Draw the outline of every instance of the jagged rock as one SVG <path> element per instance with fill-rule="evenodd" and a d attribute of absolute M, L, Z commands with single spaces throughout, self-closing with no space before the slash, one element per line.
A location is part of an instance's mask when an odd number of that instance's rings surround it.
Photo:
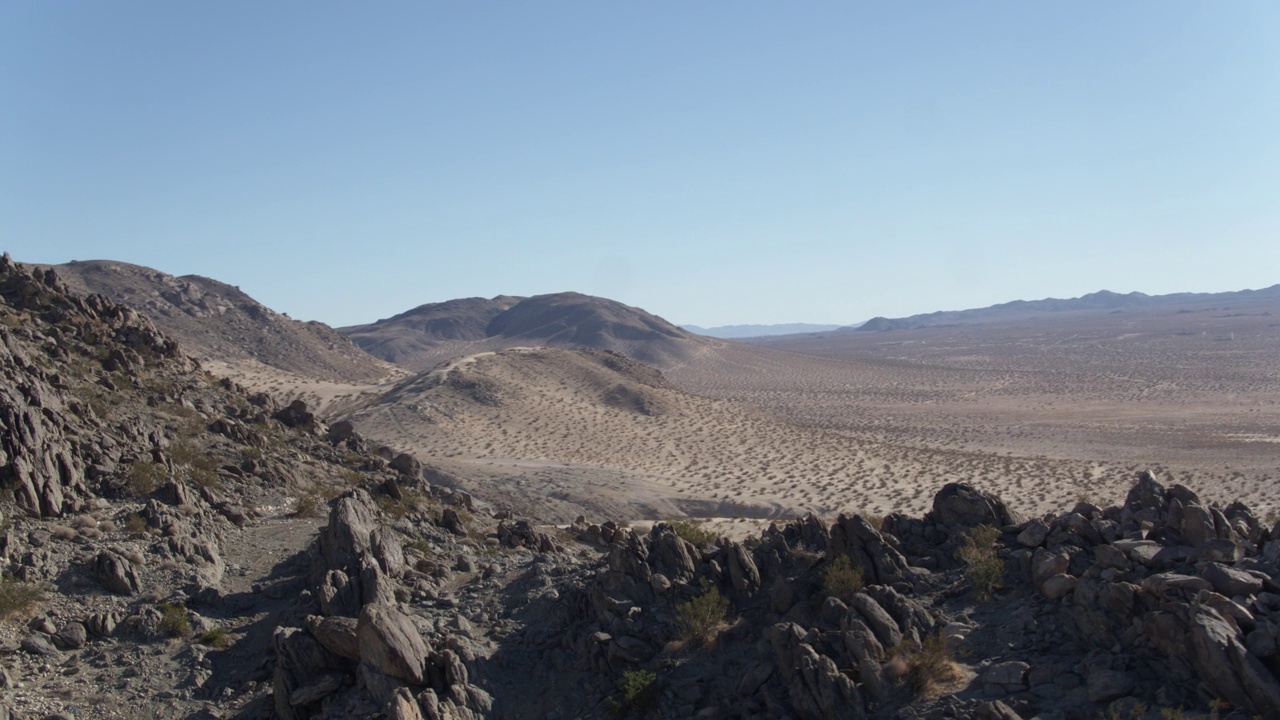
<path fill-rule="evenodd" d="M 422 477 L 423 467 L 421 463 L 412 455 L 408 453 L 401 453 L 390 460 L 389 467 L 402 475 L 415 480 L 415 481 Z"/>
<path fill-rule="evenodd" d="M 865 593 L 857 593 L 853 596 L 850 606 L 874 632 L 877 640 L 884 646 L 889 647 L 897 646 L 902 640 L 901 630 L 895 620 L 873 599 Z"/>
<path fill-rule="evenodd" d="M 1001 499 L 990 493 L 985 492 L 965 483 L 948 483 L 934 496 L 932 512 L 926 517 L 944 526 L 967 528 L 985 524 L 999 528 L 1018 523 L 1018 518 Z"/>
<path fill-rule="evenodd" d="M 1175 573 L 1162 573 L 1149 576 L 1140 585 L 1142 591 L 1163 597 L 1178 592 L 1193 594 L 1201 590 L 1213 590 L 1212 585 L 1206 580 L 1199 577 L 1182 575 Z"/>
<path fill-rule="evenodd" d="M 85 619 L 85 625 L 89 632 L 98 637 L 108 637 L 112 635 L 119 621 L 117 617 L 114 613 L 108 611 L 91 614 Z"/>
<path fill-rule="evenodd" d="M 993 683 L 1001 685 L 1018 685 L 1023 684 L 1030 666 L 1028 663 L 1019 661 L 1008 661 L 991 665 L 981 672 L 979 680 L 985 683 Z"/>
<path fill-rule="evenodd" d="M 360 658 L 385 674 L 415 684 L 422 684 L 425 677 L 426 660 L 431 650 L 408 617 L 394 608 L 379 604 L 365 606 L 361 614 L 357 628 Z"/>
<path fill-rule="evenodd" d="M 1280 684 L 1259 660 L 1248 653 L 1234 629 L 1221 615 L 1210 608 L 1191 606 L 1188 619 L 1189 647 L 1193 664 L 1217 694 L 1237 706 L 1265 715 L 1280 713 Z"/>
<path fill-rule="evenodd" d="M 1059 573 L 1046 578 L 1041 585 L 1041 591 L 1049 600 L 1057 600 L 1071 593 L 1076 587 L 1078 580 L 1074 576 L 1067 574 Z"/>
<path fill-rule="evenodd" d="M 1263 590 L 1263 581 L 1259 578 L 1241 570 L 1223 565 L 1216 562 L 1209 562 L 1201 573 L 1202 577 L 1210 583 L 1216 591 L 1227 597 L 1256 595 Z"/>
<path fill-rule="evenodd" d="M 1032 579 L 1037 587 L 1041 587 L 1046 580 L 1053 576 L 1066 573 L 1070 563 L 1070 556 L 1064 552 L 1052 552 L 1042 548 L 1036 550 L 1031 562 Z"/>
<path fill-rule="evenodd" d="M 289 406 L 273 414 L 272 417 L 288 427 L 314 432 L 319 428 L 314 414 L 309 411 L 305 402 L 301 400 L 294 400 Z"/>
<path fill-rule="evenodd" d="M 1108 703 L 1128 695 L 1134 691 L 1136 683 L 1133 677 L 1127 673 L 1110 670 L 1098 670 L 1089 674 L 1087 682 L 1087 697 L 1090 702 L 1099 703 Z"/>
<path fill-rule="evenodd" d="M 387 720 L 423 720 L 420 705 L 408 688 L 398 688 L 393 695 L 385 710 Z"/>
<path fill-rule="evenodd" d="M 457 536 L 464 536 L 468 533 L 458 513 L 452 508 L 444 508 L 441 515 L 441 519 L 439 523 L 440 527 Z"/>
<path fill-rule="evenodd" d="M 889 544 L 883 535 L 860 516 L 849 517 L 841 515 L 832 526 L 830 532 L 830 551 L 835 554 L 848 554 L 855 565 L 863 568 L 865 580 L 869 583 L 886 585 L 908 578 L 907 562 L 900 552 Z"/>
<path fill-rule="evenodd" d="M 1015 711 L 1003 702 L 997 700 L 986 703 L 979 707 L 976 714 L 977 720 L 1022 720 L 1022 717 Z"/>
<path fill-rule="evenodd" d="M 306 685 L 298 688 L 291 692 L 288 699 L 289 705 L 296 707 L 308 705 L 322 700 L 337 691 L 343 685 L 343 675 L 335 673 L 322 674 Z"/>
<path fill-rule="evenodd" d="M 759 589 L 761 580 L 759 572 L 751 555 L 740 543 L 730 541 L 725 543 L 724 549 L 728 559 L 728 568 L 732 587 L 739 592 L 752 592 Z"/>
<path fill-rule="evenodd" d="M 1049 533 L 1049 527 L 1043 522 L 1037 519 L 1030 522 L 1025 527 L 1018 535 L 1016 539 L 1019 544 L 1029 548 L 1037 548 L 1043 545 Z"/>
<path fill-rule="evenodd" d="M 110 551 L 104 550 L 96 556 L 93 571 L 95 576 L 109 592 L 124 595 L 133 595 L 139 592 L 141 588 L 141 582 L 136 569 L 128 560 Z"/>
<path fill-rule="evenodd" d="M 84 647 L 87 641 L 88 631 L 83 623 L 73 621 L 67 624 L 53 636 L 54 643 L 61 647 L 67 649 L 79 649 Z"/>
<path fill-rule="evenodd" d="M 359 643 L 357 635 L 357 620 L 353 618 L 334 616 L 330 617 L 308 616 L 307 621 L 307 627 L 314 637 L 328 650 L 336 655 L 353 660 L 360 660 Z"/>
<path fill-rule="evenodd" d="M 58 657 L 61 653 L 50 641 L 39 635 L 30 635 L 22 639 L 20 644 L 21 648 L 27 652 L 35 655 L 51 657 Z"/>
<path fill-rule="evenodd" d="M 648 537 L 648 558 L 654 570 L 678 582 L 686 582 L 693 578 L 697 569 L 694 558 L 698 556 L 698 551 L 691 543 L 681 538 L 668 524 L 660 523 L 653 526 Z"/>

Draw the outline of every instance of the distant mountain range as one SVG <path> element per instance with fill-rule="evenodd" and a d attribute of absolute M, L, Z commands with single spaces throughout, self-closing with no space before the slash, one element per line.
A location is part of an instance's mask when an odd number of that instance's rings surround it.
<path fill-rule="evenodd" d="M 849 326 L 839 325 L 800 323 L 788 324 L 749 324 L 718 326 L 707 328 L 694 325 L 683 325 L 679 327 L 695 334 L 723 339 L 731 339 L 832 331 Z"/>
<path fill-rule="evenodd" d="M 873 318 L 855 329 L 863 332 L 900 330 L 1024 320 L 1048 314 L 1083 313 L 1122 313 L 1128 311 L 1145 310 L 1192 311 L 1216 306 L 1224 308 L 1232 305 L 1280 299 L 1280 284 L 1263 289 L 1212 293 L 1179 293 L 1160 295 L 1152 295 L 1136 292 L 1122 294 L 1104 290 L 1071 299 L 1046 299 L 1031 301 L 1018 300 L 982 308 L 953 311 L 941 311 L 895 319 L 880 317 Z"/>

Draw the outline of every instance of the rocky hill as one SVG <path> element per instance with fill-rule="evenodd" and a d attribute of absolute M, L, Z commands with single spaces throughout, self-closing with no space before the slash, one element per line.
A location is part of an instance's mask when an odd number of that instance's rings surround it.
<path fill-rule="evenodd" d="M 367 325 L 339 328 L 341 332 L 367 352 L 411 370 L 425 370 L 453 357 L 520 346 L 539 346 L 612 350 L 659 367 L 685 362 L 709 342 L 649 313 L 611 300 L 569 292 L 523 298 L 502 295 L 491 299 L 473 298 L 423 305 L 388 319 Z"/>
<path fill-rule="evenodd" d="M 348 339 L 323 323 L 297 321 L 267 308 L 237 288 L 208 278 L 192 275 L 176 277 L 148 268 L 115 261 L 76 261 L 55 267 L 59 277 L 73 290 L 86 294 L 97 293 L 140 311 L 169 336 L 178 340 L 189 354 L 204 361 L 222 361 L 233 367 L 259 364 L 301 376 L 349 382 L 369 382 L 386 378 L 393 370 L 353 345 Z"/>
<path fill-rule="evenodd" d="M 1215 293 L 1179 293 L 1155 296 L 1137 292 L 1121 294 L 1104 290 L 1071 299 L 1018 300 L 982 308 L 953 311 L 941 311 L 895 319 L 876 317 L 855 328 L 843 329 L 837 332 L 861 331 L 870 332 L 1016 321 L 1059 314 L 1145 312 L 1179 313 L 1219 309 L 1225 312 L 1265 312 L 1273 310 L 1280 304 L 1280 284 L 1265 289 Z"/>

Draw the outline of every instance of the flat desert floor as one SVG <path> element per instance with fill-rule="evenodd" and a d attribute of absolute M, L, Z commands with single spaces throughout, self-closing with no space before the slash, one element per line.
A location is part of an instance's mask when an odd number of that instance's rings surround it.
<path fill-rule="evenodd" d="M 581 513 L 594 521 L 675 517 L 772 518 L 805 513 L 922 513 L 944 482 L 965 481 L 995 492 L 1025 515 L 1069 508 L 1081 499 L 1110 504 L 1120 500 L 1137 470 L 1150 469 L 1167 482 L 1181 482 L 1215 503 L 1243 500 L 1262 513 L 1280 510 L 1280 322 L 1265 310 L 1208 309 L 1202 312 L 1091 314 L 962 327 L 781 337 L 751 344 L 716 341 L 686 362 L 654 375 L 641 366 L 617 367 L 590 354 L 546 349 L 483 353 L 381 386 L 351 386 L 224 369 L 245 384 L 303 398 L 334 416 L 350 416 L 368 439 L 417 454 L 484 500 L 545 522 L 568 522 Z"/>

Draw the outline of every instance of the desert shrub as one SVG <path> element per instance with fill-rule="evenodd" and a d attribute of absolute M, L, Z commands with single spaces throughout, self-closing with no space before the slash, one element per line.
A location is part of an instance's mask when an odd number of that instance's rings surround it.
<path fill-rule="evenodd" d="M 147 534 L 148 524 L 145 518 L 140 513 L 131 513 L 126 517 L 124 530 L 130 535 L 136 537 L 140 537 Z"/>
<path fill-rule="evenodd" d="M 908 642 L 904 644 L 905 658 L 908 669 L 908 681 L 912 691 L 919 695 L 929 694 L 945 683 L 955 680 L 959 677 L 959 671 L 945 636 L 940 632 L 926 637 L 922 643 Z"/>
<path fill-rule="evenodd" d="M 218 625 L 203 633 L 198 638 L 198 643 L 215 648 L 225 648 L 231 644 L 230 636 L 228 631 L 225 627 Z"/>
<path fill-rule="evenodd" d="M 979 525 L 968 532 L 958 552 L 958 557 L 968 565 L 967 574 L 973 584 L 975 593 L 979 599 L 989 598 L 994 589 L 998 587 L 1004 570 L 1003 561 L 999 558 L 995 544 L 1000 532 L 990 525 Z"/>
<path fill-rule="evenodd" d="M 21 581 L 11 576 L 5 576 L 0 581 L 0 618 L 7 618 L 27 612 L 45 598 L 47 588 L 44 584 Z"/>
<path fill-rule="evenodd" d="M 188 635 L 191 631 L 191 627 L 186 615 L 185 607 L 179 603 L 161 603 L 157 606 L 161 613 L 159 628 L 171 637 L 182 637 Z"/>
<path fill-rule="evenodd" d="M 308 491 L 299 494 L 293 515 L 300 518 L 314 518 L 320 515 L 325 504 L 324 499 L 320 494 L 314 491 Z"/>
<path fill-rule="evenodd" d="M 615 716 L 622 717 L 634 712 L 644 717 L 653 709 L 657 698 L 657 691 L 656 674 L 650 670 L 638 669 L 623 672 L 622 678 L 618 683 L 618 688 L 623 698 L 621 702 L 609 697 L 609 704 Z"/>
<path fill-rule="evenodd" d="M 677 626 L 681 637 L 686 640 L 707 643 L 713 639 L 720 624 L 724 622 L 729 608 L 729 601 L 720 594 L 719 589 L 704 580 L 702 594 L 676 606 Z"/>
<path fill-rule="evenodd" d="M 837 555 L 824 570 L 822 578 L 825 597 L 835 597 L 846 603 L 851 602 L 855 593 L 864 587 L 864 573 L 861 567 L 854 567 L 850 557 L 846 555 Z"/>
<path fill-rule="evenodd" d="M 695 545 L 707 545 L 714 544 L 719 539 L 714 533 L 706 529 L 702 523 L 690 520 L 673 520 L 668 523 L 677 535 L 683 539 Z"/>
<path fill-rule="evenodd" d="M 127 486 L 130 493 L 136 497 L 143 497 L 154 492 L 167 477 L 167 471 L 164 465 L 152 462 L 135 462 L 130 465 L 127 476 Z"/>

